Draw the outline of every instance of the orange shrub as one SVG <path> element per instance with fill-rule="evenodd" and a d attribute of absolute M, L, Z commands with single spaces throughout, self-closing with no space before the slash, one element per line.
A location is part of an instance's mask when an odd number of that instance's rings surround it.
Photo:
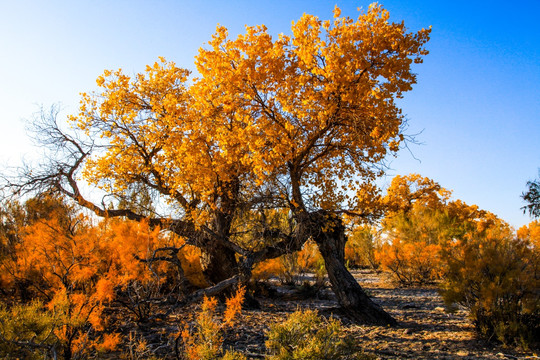
<path fill-rule="evenodd" d="M 252 279 L 256 281 L 266 280 L 274 276 L 278 278 L 283 279 L 286 272 L 285 266 L 280 258 L 276 258 L 272 259 L 269 259 L 259 263 L 255 266 L 252 272 Z"/>
<path fill-rule="evenodd" d="M 192 360 L 205 360 L 216 359 L 221 350 L 221 346 L 223 341 L 221 334 L 221 326 L 215 318 L 217 303 L 217 298 L 208 298 L 205 296 L 200 311 L 197 316 L 196 321 L 196 328 L 192 330 L 186 327 L 181 334 L 184 345 L 184 351 L 187 359 Z"/>
<path fill-rule="evenodd" d="M 441 246 L 437 244 L 428 244 L 422 241 L 418 241 L 410 243 L 395 239 L 392 244 L 385 244 L 379 249 L 375 251 L 375 260 L 380 263 L 383 269 L 392 272 L 398 282 L 404 285 L 420 284 L 431 283 L 441 278 L 443 270 L 440 253 L 441 251 Z"/>
<path fill-rule="evenodd" d="M 101 341 L 95 343 L 94 346 L 98 352 L 109 352 L 113 351 L 117 349 L 121 342 L 122 338 L 121 334 L 117 333 L 113 333 L 111 334 L 103 334 Z"/>
<path fill-rule="evenodd" d="M 200 260 L 201 256 L 201 250 L 194 246 L 186 245 L 178 254 L 185 276 L 189 282 L 193 285 L 197 287 L 203 288 L 209 285 L 207 281 L 204 276 Z"/>
<path fill-rule="evenodd" d="M 278 278 L 282 283 L 289 284 L 294 284 L 297 280 L 298 275 L 309 273 L 315 273 L 318 282 L 325 274 L 324 260 L 315 243 L 311 241 L 306 242 L 301 250 L 295 253 L 284 255 L 278 258 L 266 260 L 256 265 L 252 273 L 252 279 L 257 280 L 266 280 L 272 277 Z"/>
<path fill-rule="evenodd" d="M 232 297 L 226 299 L 226 309 L 224 313 L 224 324 L 228 326 L 233 326 L 235 322 L 237 315 L 240 314 L 246 291 L 245 286 L 240 286 L 236 292 Z"/>
<path fill-rule="evenodd" d="M 2 286 L 25 288 L 24 300 L 37 297 L 42 299 L 46 306 L 44 310 L 53 313 L 61 326 L 56 327 L 52 333 L 62 347 L 64 353 L 81 354 L 94 348 L 88 344 L 97 343 L 95 349 L 112 349 L 113 337 L 101 337 L 108 321 L 104 313 L 105 306 L 113 301 L 118 301 L 131 311 L 140 320 L 145 318 L 152 312 L 153 300 L 168 291 L 177 291 L 179 270 L 174 262 L 164 261 L 147 262 L 158 248 L 166 246 L 180 246 L 182 242 L 157 228 L 151 228 L 147 223 L 122 220 L 105 220 L 95 225 L 86 216 L 57 211 L 50 214 L 50 218 L 37 218 L 34 222 L 24 226 L 19 242 L 13 246 L 13 254 L 0 260 Z M 184 263 L 189 275 L 200 273 L 199 254 L 186 245 L 179 257 Z"/>
<path fill-rule="evenodd" d="M 316 273 L 320 270 L 321 266 L 324 267 L 324 260 L 318 249 L 316 243 L 312 241 L 307 241 L 304 245 L 301 251 L 297 252 L 296 256 L 297 272 L 301 274 L 307 273 L 311 272 Z"/>

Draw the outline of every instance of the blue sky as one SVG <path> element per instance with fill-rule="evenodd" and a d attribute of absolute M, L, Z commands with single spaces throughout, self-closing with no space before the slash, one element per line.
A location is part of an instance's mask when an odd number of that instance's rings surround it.
<path fill-rule="evenodd" d="M 389 177 L 382 184 L 388 184 L 392 175 L 416 172 L 433 179 L 452 191 L 455 197 L 493 212 L 518 228 L 531 220 L 519 210 L 524 205 L 519 197 L 527 181 L 538 177 L 540 157 L 540 0 L 521 1 L 518 6 L 505 1 L 392 1 L 381 2 L 395 21 L 403 20 L 410 31 L 433 25 L 432 38 L 427 47 L 430 51 L 424 63 L 415 67 L 419 83 L 399 102 L 409 121 L 409 133 L 420 133 L 416 138 L 423 145 L 411 145 L 412 154 L 405 150 L 390 164 Z M 24 119 L 30 119 L 40 106 L 62 103 L 65 115 L 76 111 L 79 93 L 96 90 L 95 79 L 105 69 L 123 68 L 126 73 L 136 73 L 162 56 L 184 68 L 194 69 L 193 58 L 199 47 L 209 40 L 218 23 L 227 27 L 232 36 L 242 32 L 245 25 L 266 24 L 272 34 L 289 33 L 291 21 L 297 20 L 304 12 L 331 19 L 334 5 L 341 6 L 343 15 L 357 17 L 357 7 L 367 8 L 369 1 L 233 1 L 8 1 L 0 1 L 0 163 L 17 165 L 22 157 L 32 158 L 38 153 L 25 134 Z"/>

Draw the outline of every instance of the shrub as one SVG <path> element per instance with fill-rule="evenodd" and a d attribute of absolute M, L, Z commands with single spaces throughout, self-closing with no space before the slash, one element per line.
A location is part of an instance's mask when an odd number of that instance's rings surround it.
<path fill-rule="evenodd" d="M 540 341 L 540 252 L 528 242 L 515 238 L 507 231 L 490 231 L 482 235 L 471 236 L 455 242 L 447 251 L 444 257 L 448 267 L 447 274 L 444 281 L 442 295 L 447 304 L 459 303 L 467 308 L 478 332 L 489 339 L 495 339 L 507 345 L 520 345 L 526 348 L 538 348 Z"/>
<path fill-rule="evenodd" d="M 320 360 L 347 359 L 372 359 L 369 355 L 363 353 L 351 338 L 343 335 L 344 332 L 341 324 L 335 319 L 327 320 L 319 316 L 317 312 L 311 310 L 301 311 L 293 312 L 285 322 L 272 325 L 267 335 L 266 347 L 271 354 L 268 359 L 273 360 L 287 360 L 316 359 Z"/>
<path fill-rule="evenodd" d="M 203 288 L 209 286 L 204 276 L 200 260 L 202 254 L 200 249 L 192 245 L 186 244 L 178 254 L 184 273 L 184 275 L 191 284 L 197 287 Z"/>
<path fill-rule="evenodd" d="M 191 329 L 187 326 L 182 330 L 181 335 L 183 342 L 183 358 L 189 360 L 240 359 L 246 359 L 243 355 L 233 351 L 227 351 L 224 355 L 222 349 L 223 339 L 222 334 L 224 329 L 234 325 L 235 319 L 240 312 L 245 293 L 245 287 L 239 287 L 235 295 L 226 300 L 226 308 L 223 321 L 219 320 L 216 315 L 217 299 L 205 297 L 201 307 L 201 311 L 197 314 L 195 327 Z"/>
<path fill-rule="evenodd" d="M 58 322 L 53 313 L 45 310 L 43 304 L 37 300 L 33 302 L 25 305 L 18 305 L 8 309 L 4 304 L 0 303 L 0 354 L 2 358 L 11 359 L 19 358 L 30 359 L 36 359 L 56 355 L 58 346 L 54 332 L 58 327 Z"/>
<path fill-rule="evenodd" d="M 119 358 L 126 360 L 159 360 L 159 358 L 155 357 L 152 351 L 147 342 L 141 335 L 137 336 L 133 331 L 131 331 L 125 340 L 125 348 L 124 352 L 120 354 Z"/>
<path fill-rule="evenodd" d="M 228 350 L 230 351 L 226 351 L 226 352 L 220 360 L 247 360 L 247 357 L 244 355 L 238 352 Z"/>
<path fill-rule="evenodd" d="M 275 258 L 273 259 L 269 259 L 259 263 L 255 266 L 252 272 L 252 279 L 256 281 L 262 281 L 267 280 L 272 277 L 276 277 L 284 282 L 286 278 L 286 270 L 281 258 Z"/>
<path fill-rule="evenodd" d="M 214 319 L 217 305 L 217 299 L 205 297 L 200 311 L 197 316 L 196 323 L 196 327 L 193 331 L 186 327 L 182 333 L 182 337 L 184 345 L 185 358 L 191 360 L 207 360 L 216 359 L 221 350 L 221 346 L 223 341 L 221 334 L 221 328 L 218 322 Z"/>
<path fill-rule="evenodd" d="M 309 273 L 315 274 L 316 286 L 322 286 L 326 272 L 324 261 L 320 253 L 316 244 L 309 240 L 303 247 L 301 251 L 284 255 L 278 258 L 267 260 L 256 265 L 252 273 L 252 279 L 256 281 L 265 280 L 275 276 L 282 284 L 295 285 L 300 285 L 299 279 L 299 275 L 303 275 Z"/>
<path fill-rule="evenodd" d="M 375 251 L 375 257 L 383 269 L 391 272 L 399 283 L 403 285 L 424 284 L 431 283 L 441 278 L 443 272 L 443 268 L 440 256 L 441 246 L 437 244 L 428 244 L 422 241 L 410 242 L 406 242 L 395 239 L 392 244 L 385 244 L 379 249 Z"/>
<path fill-rule="evenodd" d="M 44 305 L 41 301 L 37 300 L 27 304 L 21 304 L 8 308 L 0 302 L 0 355 L 4 359 L 12 359 L 19 358 L 30 359 L 55 358 L 60 357 L 64 359 L 91 357 L 95 352 L 104 353 L 116 350 L 121 341 L 120 333 L 104 333 L 100 335 L 96 332 L 92 332 L 92 339 L 88 336 L 90 331 L 81 332 L 77 331 L 87 322 L 74 311 L 70 315 L 65 312 L 67 304 Z"/>

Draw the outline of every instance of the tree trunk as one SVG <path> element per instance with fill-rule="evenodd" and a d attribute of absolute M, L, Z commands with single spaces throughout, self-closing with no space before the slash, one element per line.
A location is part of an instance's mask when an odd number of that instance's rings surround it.
<path fill-rule="evenodd" d="M 397 325 L 396 320 L 386 312 L 377 304 L 372 301 L 345 266 L 344 257 L 344 250 L 346 241 L 345 228 L 341 220 L 328 214 L 315 213 L 318 215 L 315 220 L 321 225 L 318 232 L 313 237 L 324 259 L 326 268 L 332 288 L 340 304 L 349 316 L 358 321 L 378 325 Z"/>
<path fill-rule="evenodd" d="M 239 273 L 238 263 L 236 259 L 236 255 L 235 251 L 217 242 L 213 242 L 211 245 L 204 249 L 201 258 L 201 264 L 205 277 L 210 284 L 210 285 L 214 285 L 222 281 L 232 277 Z"/>

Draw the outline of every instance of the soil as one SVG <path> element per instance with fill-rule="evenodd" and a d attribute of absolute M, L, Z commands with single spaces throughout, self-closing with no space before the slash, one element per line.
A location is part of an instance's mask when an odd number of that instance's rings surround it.
<path fill-rule="evenodd" d="M 227 331 L 224 337 L 224 346 L 241 352 L 251 359 L 261 359 L 265 357 L 266 349 L 264 345 L 265 333 L 272 323 L 284 321 L 289 314 L 299 309 L 316 309 L 323 316 L 333 316 L 340 319 L 349 334 L 359 343 L 366 353 L 374 355 L 378 359 L 540 359 L 532 353 L 508 348 L 477 337 L 465 310 L 459 309 L 451 313 L 446 311 L 444 304 L 435 286 L 410 287 L 402 288 L 394 286 L 384 274 L 361 270 L 352 272 L 364 289 L 400 323 L 398 327 L 369 326 L 355 324 L 340 312 L 337 302 L 330 289 L 326 288 L 313 294 L 290 287 L 280 285 L 275 281 L 266 290 L 270 291 L 271 296 L 257 297 L 260 309 L 243 309 L 237 326 Z M 178 330 L 182 324 L 190 323 L 197 311 L 197 306 L 193 305 L 178 310 L 159 325 L 153 324 L 153 338 L 146 337 L 149 348 L 160 346 L 161 350 L 153 353 L 166 352 L 171 357 L 173 344 L 169 339 L 169 345 L 164 345 L 163 341 L 167 334 Z"/>

